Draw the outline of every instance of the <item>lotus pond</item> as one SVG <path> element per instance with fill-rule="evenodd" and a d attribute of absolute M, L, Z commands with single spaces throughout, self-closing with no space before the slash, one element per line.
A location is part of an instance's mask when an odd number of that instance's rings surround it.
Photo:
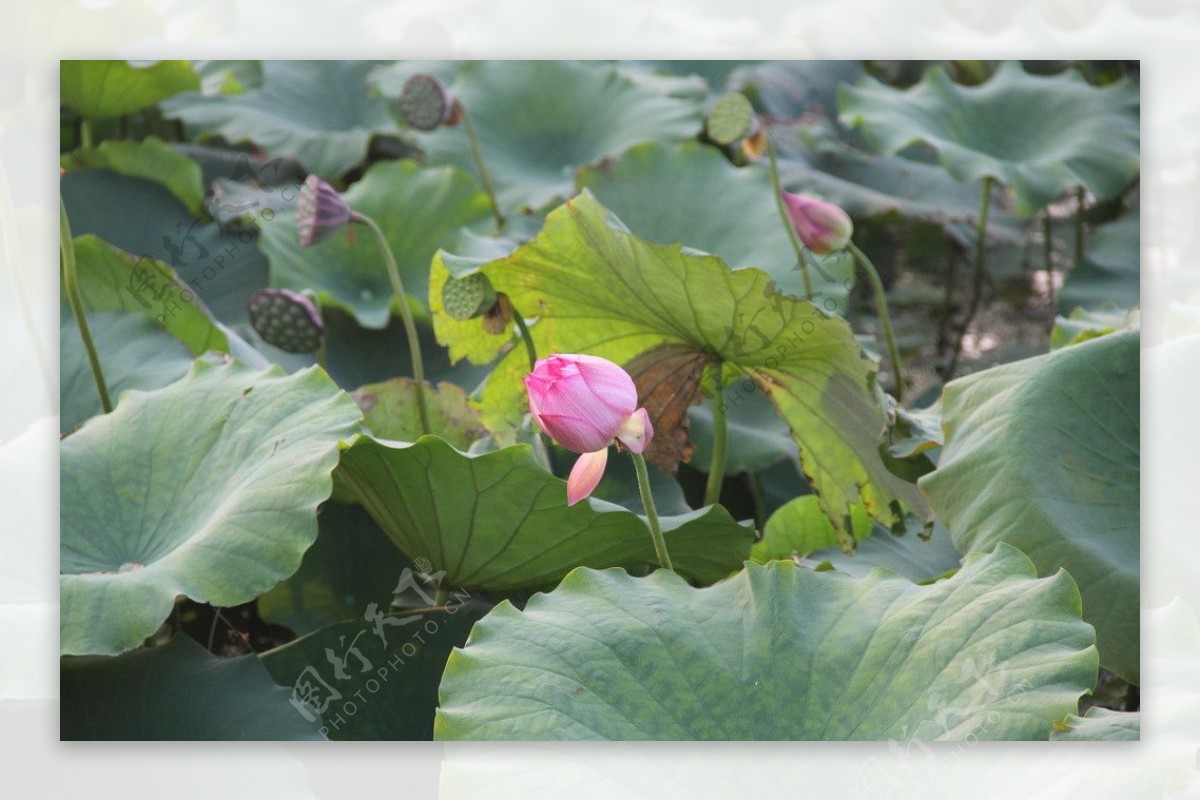
<path fill-rule="evenodd" d="M 1139 79 L 1136 62 L 497 62 L 63 61 L 61 69 L 61 735 L 63 739 L 287 739 L 958 740 L 1137 739 L 1139 735 Z"/>

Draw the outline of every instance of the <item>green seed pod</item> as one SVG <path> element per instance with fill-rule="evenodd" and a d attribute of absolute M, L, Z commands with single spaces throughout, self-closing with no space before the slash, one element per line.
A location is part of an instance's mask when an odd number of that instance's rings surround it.
<path fill-rule="evenodd" d="M 246 304 L 252 328 L 269 344 L 290 353 L 313 353 L 319 349 L 324 335 L 324 325 L 319 310 L 308 296 L 285 289 L 262 289 L 255 293 Z"/>
<path fill-rule="evenodd" d="M 462 321 L 484 315 L 496 305 L 497 295 L 489 279 L 482 273 L 474 273 L 462 278 L 449 278 L 443 287 L 442 300 L 445 310 L 452 318 Z"/>
<path fill-rule="evenodd" d="M 754 126 L 754 111 L 748 99 L 740 93 L 731 93 L 723 96 L 716 101 L 709 111 L 706 121 L 706 133 L 713 142 L 723 146 L 731 145 L 750 134 Z"/>
<path fill-rule="evenodd" d="M 423 131 L 431 131 L 443 124 L 452 124 L 456 121 L 457 105 L 447 89 L 435 77 L 425 74 L 417 74 L 409 78 L 405 84 L 398 102 L 401 115 L 410 127 Z"/>

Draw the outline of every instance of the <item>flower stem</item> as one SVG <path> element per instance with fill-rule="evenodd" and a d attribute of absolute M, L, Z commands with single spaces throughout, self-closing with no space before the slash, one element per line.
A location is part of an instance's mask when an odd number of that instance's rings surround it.
<path fill-rule="evenodd" d="M 113 408 L 94 342 L 90 333 L 77 278 L 74 246 L 65 206 L 60 199 L 60 238 L 62 278 L 63 287 L 66 293 L 82 339 L 101 404 L 104 413 L 110 413 Z"/>
<path fill-rule="evenodd" d="M 490 176 L 483 159 L 477 131 L 470 116 L 466 109 L 461 108 L 461 117 L 472 155 L 485 191 L 491 202 L 493 214 L 497 225 L 498 232 L 502 233 L 505 228 L 506 222 L 501 213 L 500 208 Z"/>
<path fill-rule="evenodd" d="M 724 480 L 727 446 L 727 422 L 726 407 L 722 390 L 718 389 L 712 400 L 713 434 L 712 457 L 704 495 L 704 505 L 713 505 L 718 503 L 721 489 Z M 719 388 L 719 367 L 718 372 L 718 386 Z"/>
<path fill-rule="evenodd" d="M 92 147 L 92 137 L 90 123 L 86 117 L 80 117 L 80 148 L 89 149 Z"/>
<path fill-rule="evenodd" d="M 530 371 L 536 370 L 537 353 L 528 328 L 518 309 L 513 309 L 513 316 L 522 338 L 529 359 Z"/>
<path fill-rule="evenodd" d="M 1077 207 L 1075 219 L 1075 267 L 1078 268 L 1082 262 L 1084 250 L 1084 230 L 1083 213 L 1085 209 L 1086 194 L 1083 186 L 1079 186 L 1076 191 L 1076 195 Z"/>
<path fill-rule="evenodd" d="M 993 178 L 985 175 L 982 187 L 980 205 L 977 221 L 977 245 L 975 271 L 971 302 L 967 314 L 960 327 L 957 345 L 946 373 L 946 380 L 951 379 L 962 350 L 962 341 L 975 317 L 981 300 L 986 272 L 986 227 L 990 201 L 990 197 Z"/>
<path fill-rule="evenodd" d="M 1043 252 L 1050 304 L 1051 308 L 1055 308 L 1057 304 L 1055 295 L 1056 291 L 1055 286 L 1053 264 L 1052 218 L 1048 210 L 1043 213 Z"/>
<path fill-rule="evenodd" d="M 667 549 L 650 489 L 648 473 L 643 455 L 630 451 L 635 467 L 642 501 L 646 514 L 657 558 L 662 567 L 675 571 Z"/>
<path fill-rule="evenodd" d="M 416 327 L 394 255 L 382 230 L 374 220 L 365 214 L 354 212 L 352 220 L 363 223 L 372 231 L 383 254 L 385 263 L 395 298 L 398 303 L 410 350 L 417 405 L 422 431 L 425 435 L 431 433 L 426 405 L 423 361 Z"/>
<path fill-rule="evenodd" d="M 783 201 L 775 150 L 769 132 L 765 136 L 769 172 L 776 205 L 801 269 L 805 292 L 807 300 L 811 301 L 814 296 L 810 275 L 806 250 L 801 243 Z"/>
<path fill-rule="evenodd" d="M 880 276 L 870 259 L 855 245 L 851 242 L 847 247 L 855 257 L 867 275 L 872 286 L 877 311 L 892 364 L 895 383 L 895 398 L 900 401 L 904 388 L 901 360 L 890 318 L 885 291 Z"/>

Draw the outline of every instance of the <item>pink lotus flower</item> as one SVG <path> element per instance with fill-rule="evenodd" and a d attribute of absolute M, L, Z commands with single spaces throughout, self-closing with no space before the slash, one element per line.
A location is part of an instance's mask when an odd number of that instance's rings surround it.
<path fill-rule="evenodd" d="M 781 192 L 781 196 L 785 203 L 798 236 L 805 246 L 815 254 L 823 255 L 845 248 L 850 241 L 853 231 L 853 225 L 851 219 L 846 212 L 836 205 L 807 196 Z"/>
<path fill-rule="evenodd" d="M 637 393 L 633 380 L 621 367 L 603 358 L 587 355 L 559 354 L 537 361 L 534 370 L 524 378 L 531 412 L 543 430 L 563 447 L 581 454 L 568 477 L 568 504 L 573 505 L 589 495 L 600 482 L 607 462 L 608 447 L 615 443 L 640 455 L 653 438 L 653 428 L 646 409 L 637 407 Z"/>

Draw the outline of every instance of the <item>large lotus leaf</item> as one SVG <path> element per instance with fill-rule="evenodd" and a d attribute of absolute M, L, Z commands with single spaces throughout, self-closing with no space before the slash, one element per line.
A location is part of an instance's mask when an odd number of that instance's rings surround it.
<path fill-rule="evenodd" d="M 1050 740 L 1063 741 L 1140 741 L 1140 712 L 1121 712 L 1093 706 L 1082 716 L 1070 715 L 1061 723 L 1057 723 L 1050 736 Z"/>
<path fill-rule="evenodd" d="M 424 305 L 427 297 L 430 261 L 440 247 L 453 247 L 463 226 L 488 218 L 489 202 L 470 176 L 450 167 L 422 168 L 409 160 L 375 164 L 343 197 L 352 208 L 373 218 L 381 227 L 397 260 L 407 293 Z M 308 249 L 299 246 L 294 210 L 279 214 L 271 224 L 263 226 L 258 245 L 270 261 L 272 286 L 316 290 L 324 301 L 335 303 L 353 312 L 361 325 L 377 329 L 386 326 L 394 298 L 383 259 L 372 233 L 363 226 L 355 226 L 352 240 L 345 232 Z"/>
<path fill-rule="evenodd" d="M 249 325 L 245 306 L 250 295 L 267 284 L 268 264 L 254 244 L 254 231 L 207 223 L 194 218 L 183 204 L 158 183 L 105 170 L 70 171 L 59 181 L 73 233 L 78 239 L 92 233 L 126 253 L 142 257 L 144 267 L 148 258 L 173 268 L 179 280 L 193 295 L 177 294 L 181 303 L 189 303 L 188 297 L 200 297 L 213 316 L 229 325 Z M 264 228 L 280 224 L 278 216 L 272 221 L 261 221 Z M 248 358 L 239 352 L 238 358 Z"/>
<path fill-rule="evenodd" d="M 215 658 L 187 636 L 177 636 L 169 643 L 116 657 L 63 658 L 60 673 L 60 740 L 157 741 L 190 741 L 322 740 L 320 719 L 310 707 L 303 714 L 290 702 L 291 692 L 275 685 L 257 658 L 251 655 L 230 659 Z"/>
<path fill-rule="evenodd" d="M 415 395 L 416 381 L 405 376 L 385 381 L 360 387 L 351 394 L 364 413 L 364 426 L 381 439 L 414 442 L 423 434 Z M 467 450 L 472 442 L 486 434 L 462 389 L 454 384 L 443 382 L 435 387 L 427 383 L 424 392 L 431 433 L 440 437 L 457 450 Z"/>
<path fill-rule="evenodd" d="M 144 178 L 160 183 L 184 204 L 192 214 L 199 215 L 203 209 L 204 187 L 201 180 L 201 170 L 198 164 L 156 137 L 149 137 L 139 142 L 124 140 L 107 140 L 94 148 L 77 150 L 62 157 L 61 166 L 65 170 L 84 169 L 106 169 L 126 175 Z"/>
<path fill-rule="evenodd" d="M 1094 309 L 1111 302 L 1126 308 L 1138 306 L 1140 301 L 1140 214 L 1135 213 L 1098 227 L 1086 237 L 1083 262 L 1069 272 L 1059 295 L 1059 308 L 1062 313 L 1068 313 L 1079 307 Z"/>
<path fill-rule="evenodd" d="M 387 609 L 403 570 L 411 565 L 360 506 L 327 502 L 318 515 L 318 535 L 315 543 L 305 552 L 299 569 L 290 577 L 259 597 L 257 607 L 262 619 L 287 626 L 298 634 L 306 634 L 334 623 L 361 618 L 371 602 Z"/>
<path fill-rule="evenodd" d="M 634 234 L 664 245 L 679 243 L 717 255 L 733 267 L 756 266 L 769 273 L 781 292 L 803 296 L 804 285 L 786 229 L 781 221 L 766 167 L 758 164 L 736 169 L 717 149 L 696 142 L 670 143 L 651 142 L 635 146 L 615 161 L 579 170 L 577 186 L 589 189 L 602 204 L 628 224 Z M 854 285 L 854 262 L 849 256 L 820 258 L 820 269 L 809 271 L 815 295 L 826 311 L 845 311 L 849 291 Z"/>
<path fill-rule="evenodd" d="M 1017 62 L 1007 62 L 984 84 L 972 88 L 954 83 L 942 66 L 933 66 L 918 85 L 901 92 L 873 80 L 839 90 L 840 119 L 846 125 L 859 127 L 870 145 L 886 153 L 897 153 L 917 141 L 934 147 L 947 171 L 959 181 L 979 182 L 987 175 L 1014 189 L 1018 213 L 1029 215 L 1072 188 L 1083 185 L 1099 198 L 1111 197 L 1122 191 L 1139 171 L 1139 91 L 1127 79 L 1102 88 L 1090 86 L 1076 70 L 1053 76 L 1037 76 L 1026 73 Z"/>
<path fill-rule="evenodd" d="M 828 516 L 840 526 L 852 503 L 861 498 L 871 516 L 890 527 L 903 519 L 902 506 L 926 519 L 928 510 L 914 486 L 889 473 L 877 450 L 887 422 L 872 385 L 876 365 L 861 352 L 848 325 L 810 303 L 778 292 L 767 274 L 755 268 L 732 270 L 719 258 L 647 242 L 632 234 L 587 192 L 548 215 L 541 233 L 510 256 L 488 263 L 482 269 L 498 291 L 506 293 L 524 314 L 540 316 L 530 330 L 538 353 L 592 353 L 623 365 L 640 356 L 642 369 L 654 370 L 657 362 L 680 356 L 698 363 L 708 360 L 724 362 L 726 375 L 741 376 L 725 393 L 730 403 L 734 393 L 764 391 L 790 426 L 804 469 Z M 529 369 L 526 355 L 520 348 L 508 352 L 492 372 L 482 397 L 481 418 L 492 432 L 512 431 L 526 410 L 526 398 L 521 376 Z M 674 435 L 652 409 L 657 438 L 667 441 Z"/>
<path fill-rule="evenodd" d="M 132 648 L 155 631 L 169 613 L 177 595 L 225 607 L 247 602 L 295 572 L 317 533 L 315 507 L 330 495 L 339 442 L 353 433 L 359 419 L 358 407 L 322 372 L 313 368 L 288 376 L 278 367 L 258 373 L 233 362 L 216 367 L 199 360 L 183 379 L 157 391 L 124 393 L 112 414 L 94 418 L 60 444 L 61 528 L 61 648 L 66 654 L 114 654 Z"/>
<path fill-rule="evenodd" d="M 456 587 L 502 590 L 550 585 L 573 568 L 657 564 L 646 520 L 618 506 L 594 499 L 567 507 L 566 482 L 552 475 L 538 464 L 529 445 L 517 445 L 477 456 L 463 455 L 435 436 L 425 436 L 412 445 L 380 442 L 363 436 L 343 454 L 337 474 L 403 552 L 414 560 L 427 559 L 436 571 L 446 571 L 445 581 Z M 735 571 L 747 556 L 754 532 L 736 523 L 722 507 L 715 506 L 687 514 L 661 518 L 665 539 L 677 570 L 709 584 Z"/>
<path fill-rule="evenodd" d="M 228 336 L 193 290 L 181 280 L 170 266 L 154 258 L 139 258 L 114 247 L 98 237 L 88 234 L 74 239 L 77 275 L 85 309 L 91 311 L 122 311 L 142 314 L 184 343 L 197 355 L 211 349 L 228 352 L 230 345 Z"/>
<path fill-rule="evenodd" d="M 350 391 L 367 384 L 386 382 L 397 376 L 412 375 L 412 365 L 402 321 L 395 316 L 384 329 L 370 329 L 361 327 L 350 314 L 335 307 L 323 309 L 326 330 L 327 370 L 338 384 Z M 473 387 L 486 377 L 487 369 L 464 362 L 452 366 L 445 348 L 438 347 L 431 326 L 418 320 L 416 325 L 421 346 L 427 381 L 447 381 L 460 386 Z"/>
<path fill-rule="evenodd" d="M 107 387 L 112 398 L 127 389 L 157 389 L 181 378 L 192 365 L 192 355 L 185 346 L 160 327 L 142 315 L 113 312 L 88 313 L 89 330 L 95 343 Z M 92 416 L 103 413 L 94 379 L 80 336 L 79 327 L 68 308 L 60 317 L 60 426 L 62 431 L 68 431 Z"/>
<path fill-rule="evenodd" d="M 817 196 L 839 205 L 856 219 L 899 215 L 907 220 L 933 223 L 956 232 L 974 226 L 980 203 L 980 188 L 956 181 L 939 166 L 897 156 L 869 154 L 832 138 L 800 132 L 794 137 L 777 134 L 782 140 L 780 162 L 781 180 L 785 189 Z M 993 207 L 988 214 L 988 238 L 994 243 L 1023 244 L 1027 224 L 1002 208 Z"/>
<path fill-rule="evenodd" d="M 846 540 L 839 536 L 839 530 L 835 528 L 820 508 L 819 499 L 813 495 L 805 495 L 793 499 L 776 510 L 766 521 L 762 537 L 751 549 L 751 559 L 759 563 L 781 559 L 789 559 L 794 555 L 803 557 L 815 551 L 832 547 L 844 543 L 849 547 L 871 536 L 873 528 L 873 522 L 862 505 L 856 504 L 851 508 L 849 516 L 851 538 Z"/>
<path fill-rule="evenodd" d="M 729 86 L 752 97 L 760 109 L 772 118 L 794 120 L 806 116 L 823 115 L 831 117 L 836 113 L 837 95 L 840 86 L 858 82 L 866 75 L 861 62 L 853 60 L 808 60 L 804 61 L 777 61 L 738 68 L 729 77 Z"/>
<path fill-rule="evenodd" d="M 539 209 L 555 198 L 567 197 L 573 189 L 573 174 L 577 167 L 618 155 L 633 144 L 653 140 L 680 140 L 694 136 L 702 128 L 699 102 L 668 97 L 635 84 L 611 65 L 556 61 L 498 61 L 464 63 L 451 90 L 468 111 L 477 128 L 483 159 L 493 180 L 504 213 L 513 214 L 524 208 Z M 431 164 L 449 163 L 474 174 L 475 169 L 465 132 L 458 126 L 418 136 Z"/>
<path fill-rule="evenodd" d="M 854 577 L 865 576 L 872 568 L 885 567 L 916 583 L 927 583 L 944 577 L 959 569 L 962 558 L 944 527 L 936 524 L 929 538 L 925 539 L 912 533 L 901 536 L 894 536 L 880 529 L 872 536 L 862 541 L 853 554 L 846 554 L 837 545 L 811 552 L 799 564 L 817 569 L 831 568 Z"/>
<path fill-rule="evenodd" d="M 767 520 L 762 537 L 751 550 L 751 560 L 761 563 L 773 560 L 800 559 L 800 564 L 818 569 L 832 568 L 853 576 L 863 576 L 874 567 L 886 567 L 915 582 L 922 582 L 940 577 L 959 567 L 961 558 L 944 527 L 936 523 L 928 540 L 911 532 L 901 536 L 894 536 L 874 526 L 862 507 L 857 505 L 851 510 L 851 525 L 857 548 L 851 553 L 844 552 L 839 544 L 838 533 L 821 511 L 815 496 L 806 495 L 794 499 L 781 506 Z"/>
<path fill-rule="evenodd" d="M 376 609 L 379 619 L 364 620 L 361 611 L 358 620 L 334 624 L 260 656 L 275 681 L 292 689 L 294 698 L 308 696 L 324 720 L 323 734 L 334 740 L 431 740 L 441 676 L 451 650 L 465 643 L 473 623 L 482 615 L 482 608 L 457 594 L 450 595 L 445 612 L 409 613 Z M 341 660 L 340 676 L 330 658 Z"/>
<path fill-rule="evenodd" d="M 1102 664 L 1132 683 L 1139 683 L 1139 429 L 1139 333 L 1127 330 L 1040 356 L 983 371 L 947 384 L 942 405 L 946 441 L 937 470 L 921 478 L 920 485 L 961 551 L 987 550 L 999 542 L 1010 542 L 1025 551 L 1045 576 L 1065 567 L 1078 583 L 1084 600 L 1084 619 L 1095 625 Z"/>
<path fill-rule="evenodd" d="M 1001 545 L 993 554 L 973 554 L 955 577 L 923 588 L 880 569 L 859 580 L 833 572 L 808 571 L 788 561 L 749 566 L 735 576 L 707 589 L 696 589 L 666 570 L 638 579 L 617 571 L 574 570 L 553 593 L 533 596 L 522 612 L 504 602 L 476 625 L 465 647 L 451 654 L 443 680 L 435 736 L 441 739 L 791 740 L 1046 739 L 1053 721 L 1074 710 L 1080 694 L 1092 686 L 1097 668 L 1093 629 L 1079 619 L 1079 593 L 1067 574 L 1036 580 L 1033 565 L 1016 549 Z"/>
<path fill-rule="evenodd" d="M 160 61 L 152 64 L 135 66 L 126 61 L 114 60 L 63 60 L 60 67 L 60 94 L 62 101 L 86 118 L 99 119 L 121 116 L 142 109 L 180 92 L 198 89 L 200 85 L 199 77 L 187 61 Z"/>
<path fill-rule="evenodd" d="M 1051 349 L 1055 350 L 1077 344 L 1121 330 L 1138 327 L 1140 323 L 1140 313 L 1138 309 L 1120 309 L 1112 301 L 1093 309 L 1075 308 L 1068 317 L 1060 316 L 1056 318 L 1054 327 L 1051 332 Z"/>
<path fill-rule="evenodd" d="M 221 135 L 231 142 L 250 141 L 274 156 L 293 156 L 311 171 L 331 180 L 364 161 L 373 132 L 396 132 L 396 125 L 388 110 L 386 100 L 367 91 L 366 76 L 376 63 L 367 61 L 263 61 L 261 87 L 236 94 L 203 95 L 197 92 L 179 96 L 161 104 L 166 115 L 182 119 L 190 128 Z"/>

